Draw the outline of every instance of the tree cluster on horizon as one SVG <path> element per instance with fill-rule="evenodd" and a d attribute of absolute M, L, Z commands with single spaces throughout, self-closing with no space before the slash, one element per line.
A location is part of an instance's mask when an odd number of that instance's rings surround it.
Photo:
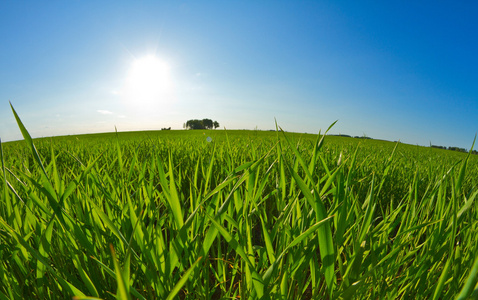
<path fill-rule="evenodd" d="M 451 146 L 447 148 L 447 147 L 444 146 L 432 145 L 429 147 L 436 148 L 446 150 L 450 150 L 462 152 L 466 153 L 468 152 L 467 149 L 459 147 L 451 147 Z M 472 150 L 471 153 L 476 155 L 478 152 L 477 150 Z"/>
<path fill-rule="evenodd" d="M 201 120 L 197 119 L 188 120 L 185 124 L 184 127 L 187 129 L 215 129 L 219 127 L 220 126 L 218 122 L 217 121 L 213 121 L 210 119 L 209 119 L 206 118 Z"/>

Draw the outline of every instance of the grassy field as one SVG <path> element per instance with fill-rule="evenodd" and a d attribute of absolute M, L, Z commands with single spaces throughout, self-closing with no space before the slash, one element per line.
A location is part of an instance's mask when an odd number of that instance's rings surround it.
<path fill-rule="evenodd" d="M 478 299 L 478 201 L 478 156 L 450 151 L 381 141 L 318 135 L 253 131 L 151 131 L 71 136 L 32 140 L 18 118 L 25 141 L 2 144 L 2 159 L 0 205 L 0 299 L 222 299 Z"/>

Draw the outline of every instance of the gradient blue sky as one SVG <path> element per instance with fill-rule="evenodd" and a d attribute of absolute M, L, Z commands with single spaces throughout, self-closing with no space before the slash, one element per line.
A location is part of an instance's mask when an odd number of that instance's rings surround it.
<path fill-rule="evenodd" d="M 331 132 L 401 141 L 409 144 L 455 146 L 470 148 L 478 126 L 478 6 L 477 2 L 434 1 L 148 1 L 31 1 L 1 1 L 0 7 L 0 138 L 4 141 L 22 139 L 9 106 L 10 100 L 33 136 L 37 137 L 109 131 L 146 130 L 167 127 L 180 130 L 187 119 L 212 118 L 228 129 L 274 129 L 274 117 L 285 130 L 314 133 L 325 129 L 335 120 L 339 120 Z M 170 91 L 151 102 L 139 100 L 125 90 L 134 61 L 153 54 L 169 66 Z"/>

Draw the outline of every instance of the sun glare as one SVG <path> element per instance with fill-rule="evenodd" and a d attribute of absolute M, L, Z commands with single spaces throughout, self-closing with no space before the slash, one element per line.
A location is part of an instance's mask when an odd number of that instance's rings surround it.
<path fill-rule="evenodd" d="M 129 100 L 130 101 L 138 105 L 149 106 L 156 104 L 161 104 L 169 101 L 172 85 L 169 66 L 164 62 L 155 56 L 151 55 L 136 59 L 132 62 L 127 81 L 127 92 Z"/>

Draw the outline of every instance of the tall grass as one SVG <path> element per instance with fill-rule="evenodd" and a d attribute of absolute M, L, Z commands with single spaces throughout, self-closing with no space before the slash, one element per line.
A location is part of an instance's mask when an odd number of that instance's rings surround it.
<path fill-rule="evenodd" d="M 394 299 L 478 299 L 477 182 L 478 168 L 476 157 L 448 151 L 375 141 L 356 142 L 352 139 L 292 134 L 281 132 L 206 132 L 118 133 L 106 136 L 82 136 L 33 140 L 13 109 L 27 146 L 16 143 L 0 144 L 2 166 L 0 202 L 0 299 L 54 298 L 100 299 L 349 299 L 353 298 Z"/>

